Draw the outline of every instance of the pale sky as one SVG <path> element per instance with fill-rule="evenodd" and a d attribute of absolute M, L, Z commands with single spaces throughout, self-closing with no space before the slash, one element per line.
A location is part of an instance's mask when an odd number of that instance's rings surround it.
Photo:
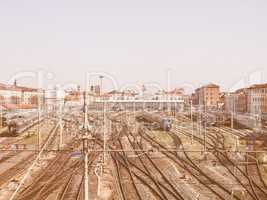
<path fill-rule="evenodd" d="M 87 72 L 104 72 L 113 76 L 121 86 L 130 83 L 159 83 L 164 87 L 167 83 L 167 70 L 171 68 L 171 87 L 182 85 L 198 85 L 211 82 L 221 85 L 224 91 L 236 85 L 241 86 L 248 83 L 247 78 L 253 73 L 254 80 L 256 72 L 256 82 L 267 82 L 267 0 L 261 0 L 130 0 L 38 0 L 0 0 L 0 82 L 6 82 L 17 73 L 23 71 L 35 71 L 40 70 L 54 75 L 50 83 L 57 84 L 84 83 Z M 31 85 L 31 81 L 24 78 L 21 83 Z M 259 81 L 260 74 L 263 78 Z"/>

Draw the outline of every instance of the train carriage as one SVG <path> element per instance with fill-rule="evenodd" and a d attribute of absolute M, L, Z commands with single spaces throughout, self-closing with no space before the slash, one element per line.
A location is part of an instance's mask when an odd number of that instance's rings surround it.
<path fill-rule="evenodd" d="M 170 118 L 161 116 L 157 114 L 153 113 L 144 112 L 137 116 L 137 120 L 142 121 L 143 121 L 150 124 L 154 124 L 154 127 L 158 128 L 165 131 L 170 131 L 172 127 L 172 120 Z"/>

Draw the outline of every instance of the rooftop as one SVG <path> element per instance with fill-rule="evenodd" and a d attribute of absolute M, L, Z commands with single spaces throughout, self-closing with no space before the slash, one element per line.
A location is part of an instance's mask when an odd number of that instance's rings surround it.
<path fill-rule="evenodd" d="M 5 104 L 1 105 L 3 109 L 3 110 L 7 110 L 22 109 L 30 109 L 37 108 L 37 105 L 33 104 Z"/>
<path fill-rule="evenodd" d="M 195 91 L 198 91 L 205 88 L 220 88 L 220 86 L 213 83 L 208 83 L 210 84 L 204 85 L 196 89 Z"/>
<path fill-rule="evenodd" d="M 0 90 L 6 90 L 15 91 L 30 92 L 36 92 L 39 90 L 35 88 L 34 88 L 19 86 L 15 85 L 17 84 L 11 85 L 9 85 L 0 83 Z"/>
<path fill-rule="evenodd" d="M 263 83 L 265 84 L 256 84 L 252 85 L 247 89 L 254 89 L 263 88 L 267 88 L 267 83 Z"/>

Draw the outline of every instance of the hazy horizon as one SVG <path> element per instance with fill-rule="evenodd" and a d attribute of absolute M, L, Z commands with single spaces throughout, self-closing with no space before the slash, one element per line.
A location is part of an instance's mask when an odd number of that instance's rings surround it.
<path fill-rule="evenodd" d="M 250 1 L 206 1 L 140 1 L 84 1 L 80 0 L 74 1 L 63 0 L 57 1 L 36 1 L 32 0 L 20 1 L 0 1 L 0 64 L 2 71 L 0 75 L 0 82 L 5 83 L 16 74 L 23 71 L 41 71 L 54 75 L 51 79 L 46 81 L 50 84 L 74 84 L 84 85 L 87 72 L 104 72 L 109 74 L 117 81 L 118 85 L 156 83 L 166 88 L 167 84 L 167 71 L 171 68 L 171 88 L 186 85 L 197 87 L 202 84 L 212 82 L 220 85 L 225 91 L 255 83 L 267 82 L 267 62 L 266 58 L 267 46 L 267 2 L 262 0 Z M 17 81 L 23 85 L 35 86 L 35 82 L 26 78 Z M 104 84 L 108 88 L 108 83 Z"/>

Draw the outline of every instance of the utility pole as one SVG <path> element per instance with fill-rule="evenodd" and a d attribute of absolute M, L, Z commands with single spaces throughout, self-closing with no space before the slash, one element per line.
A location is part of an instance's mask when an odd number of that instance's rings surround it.
<path fill-rule="evenodd" d="M 192 99 L 190 102 L 190 108 L 191 122 L 192 129 L 191 132 L 192 130 L 191 135 L 191 144 L 193 144 L 194 134 L 194 128 L 193 117 L 192 104 Z"/>
<path fill-rule="evenodd" d="M 96 176 L 97 176 L 98 183 L 97 190 L 97 195 L 99 198 L 101 191 L 101 176 L 103 172 L 103 168 L 101 160 L 100 162 L 98 162 L 96 167 L 95 172 L 94 170 Z"/>
<path fill-rule="evenodd" d="M 87 95 L 85 91 L 84 94 L 84 127 L 83 144 L 84 162 L 84 200 L 89 200 L 89 186 L 88 167 L 88 163 L 89 145 L 89 137 L 88 130 L 89 132 L 88 113 L 86 94 Z"/>
<path fill-rule="evenodd" d="M 234 96 L 230 99 L 232 99 L 232 107 L 231 120 L 231 129 L 234 129 L 234 119 L 235 105 L 235 96 L 233 93 Z"/>
<path fill-rule="evenodd" d="M 199 131 L 198 129 L 199 133 L 199 136 L 201 134 L 201 130 L 202 122 L 201 121 L 202 115 L 201 111 L 202 113 L 201 108 L 202 110 L 201 105 L 201 94 L 202 93 L 198 92 L 198 105 L 199 119 Z"/>
<path fill-rule="evenodd" d="M 105 164 L 106 156 L 106 101 L 105 99 L 103 91 L 102 93 L 103 84 L 103 80 L 104 76 L 102 75 L 99 76 L 100 80 L 100 96 L 103 102 L 103 129 L 104 145 L 104 149 L 103 156 L 104 158 L 103 159 Z"/>
<path fill-rule="evenodd" d="M 134 119 L 134 123 L 135 129 L 137 125 L 136 118 L 136 107 L 135 100 L 133 100 L 133 109 Z"/>
<path fill-rule="evenodd" d="M 88 154 L 87 149 L 85 153 L 84 164 L 85 162 L 84 171 L 84 196 L 85 200 L 89 200 L 89 184 L 88 169 Z"/>
<path fill-rule="evenodd" d="M 201 135 L 202 129 L 201 130 L 202 122 L 202 115 L 200 111 L 199 112 L 199 117 L 198 121 L 199 119 L 198 124 L 198 129 L 199 135 Z"/>
<path fill-rule="evenodd" d="M 1 113 L 0 120 L 1 120 L 0 125 L 0 129 L 2 129 L 3 125 L 3 115 L 2 111 L 3 113 L 2 106 L 2 102 L 0 102 L 0 110 L 1 108 L 0 113 L 1 111 L 0 115 Z"/>
<path fill-rule="evenodd" d="M 144 100 L 145 96 L 145 92 L 146 90 L 145 85 L 142 85 L 142 94 L 143 106 L 142 104 L 143 108 L 143 111 L 145 111 L 145 98 Z"/>
<path fill-rule="evenodd" d="M 232 110 L 231 117 L 231 129 L 234 129 L 234 115 Z"/>
<path fill-rule="evenodd" d="M 104 156 L 103 154 L 104 157 L 103 159 L 105 164 L 106 159 L 106 122 L 107 124 L 106 115 L 106 102 L 104 99 L 104 116 L 103 123 L 104 121 L 103 125 L 104 139 Z"/>
<path fill-rule="evenodd" d="M 206 153 L 206 131 L 207 125 L 205 121 L 204 126 L 204 153 Z"/>
<path fill-rule="evenodd" d="M 204 119 L 203 123 L 204 127 L 204 137 L 203 135 L 204 139 L 204 153 L 206 153 L 206 135 L 207 121 L 208 120 L 207 115 L 207 111 L 206 102 L 204 99 Z"/>
<path fill-rule="evenodd" d="M 60 150 L 63 144 L 63 123 L 62 119 L 63 109 L 64 99 L 62 98 L 60 98 L 59 113 L 59 119 L 60 133 L 59 144 L 59 148 Z"/>
<path fill-rule="evenodd" d="M 38 95 L 37 93 L 38 97 L 37 95 L 38 107 L 38 127 L 37 125 L 38 133 L 38 151 L 40 151 L 41 147 L 41 137 L 40 126 L 41 116 L 40 111 L 41 113 L 40 102 L 40 97 L 41 93 L 39 88 L 38 91 Z"/>
<path fill-rule="evenodd" d="M 136 115 L 135 111 L 136 112 L 135 100 L 133 100 L 133 109 L 134 119 Z"/>
<path fill-rule="evenodd" d="M 236 138 L 235 143 L 235 151 L 239 152 L 238 151 L 239 143 L 239 137 L 237 135 L 236 137 L 235 140 Z"/>
<path fill-rule="evenodd" d="M 102 75 L 99 76 L 100 82 L 100 95 L 102 93 L 103 85 L 103 80 L 104 76 Z"/>
<path fill-rule="evenodd" d="M 168 109 L 167 107 L 168 111 L 168 115 L 172 114 L 171 113 L 171 104 L 170 100 L 171 88 L 171 73 L 170 75 L 171 70 L 168 70 L 167 73 L 167 97 L 168 101 L 167 105 Z"/>

